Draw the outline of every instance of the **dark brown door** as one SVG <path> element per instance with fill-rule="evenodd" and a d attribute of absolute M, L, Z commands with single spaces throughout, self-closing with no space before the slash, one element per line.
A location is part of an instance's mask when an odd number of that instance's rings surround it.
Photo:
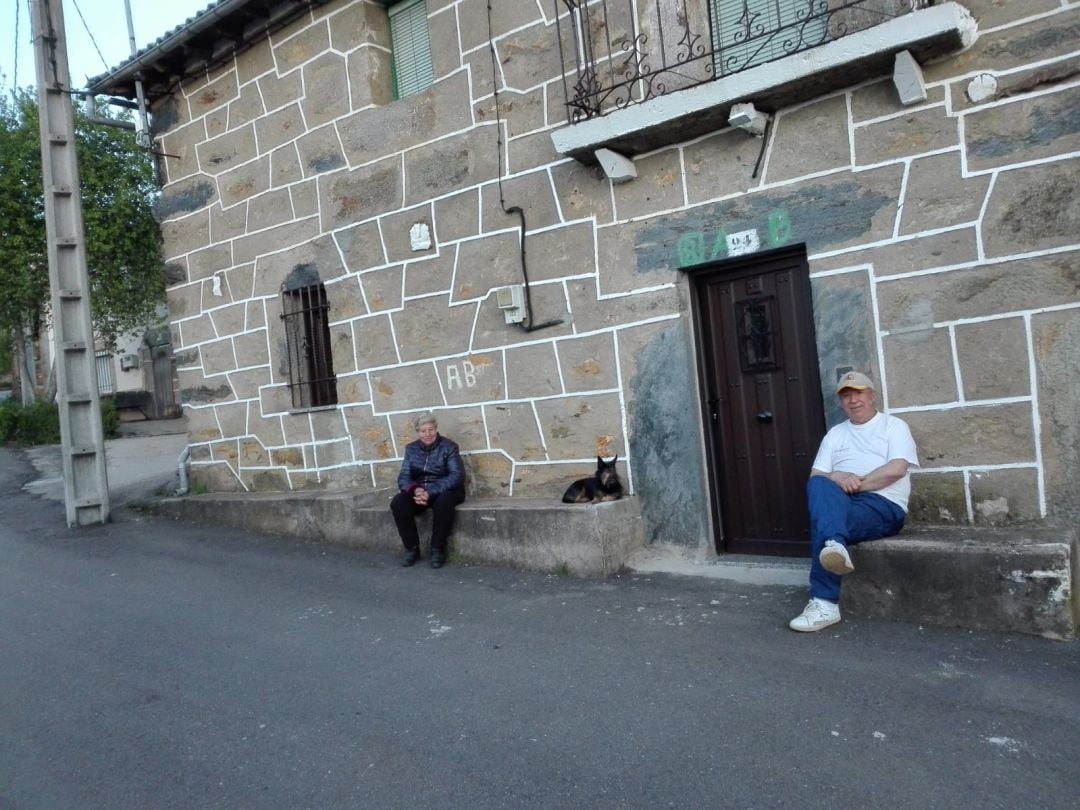
<path fill-rule="evenodd" d="M 727 261 L 695 272 L 695 291 L 700 340 L 699 346 L 715 525 L 719 528 L 718 551 L 796 556 L 808 554 L 809 531 L 804 488 L 824 427 L 808 269 L 803 247 L 742 260 Z"/>

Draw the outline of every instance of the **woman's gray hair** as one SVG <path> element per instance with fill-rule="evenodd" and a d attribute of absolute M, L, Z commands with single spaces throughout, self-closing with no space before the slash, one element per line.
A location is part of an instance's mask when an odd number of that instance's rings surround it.
<path fill-rule="evenodd" d="M 414 429 L 418 431 L 424 424 L 433 424 L 437 429 L 437 421 L 435 415 L 430 411 L 424 411 L 415 416 L 413 420 Z"/>

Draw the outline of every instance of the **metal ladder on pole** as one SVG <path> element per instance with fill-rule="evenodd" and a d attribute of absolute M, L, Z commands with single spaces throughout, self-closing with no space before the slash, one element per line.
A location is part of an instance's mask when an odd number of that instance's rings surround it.
<path fill-rule="evenodd" d="M 97 380 L 89 284 L 65 33 L 61 0 L 34 0 L 32 18 L 37 76 L 48 258 L 51 294 L 51 313 L 59 407 L 67 525 L 76 527 L 109 521 L 109 501 L 104 444 Z"/>

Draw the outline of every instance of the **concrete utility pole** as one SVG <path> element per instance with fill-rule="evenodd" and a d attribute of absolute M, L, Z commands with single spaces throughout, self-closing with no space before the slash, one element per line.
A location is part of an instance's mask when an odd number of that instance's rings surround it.
<path fill-rule="evenodd" d="M 51 310 L 59 402 L 67 525 L 71 526 L 103 523 L 109 519 L 109 499 L 97 380 L 87 263 L 66 42 L 61 0 L 32 0 L 32 19 L 43 166 L 44 201 L 51 294 Z"/>

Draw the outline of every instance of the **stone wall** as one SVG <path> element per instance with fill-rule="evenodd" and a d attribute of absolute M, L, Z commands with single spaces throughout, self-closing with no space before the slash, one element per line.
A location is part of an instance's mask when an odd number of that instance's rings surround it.
<path fill-rule="evenodd" d="M 431 91 L 391 101 L 385 10 L 372 0 L 338 0 L 181 89 L 154 109 L 167 180 L 160 207 L 170 270 L 170 303 L 196 482 L 216 490 L 377 488 L 393 482 L 416 410 L 435 408 L 442 431 L 462 444 L 473 494 L 552 497 L 595 466 L 595 455 L 618 455 L 625 482 L 640 497 L 648 539 L 707 546 L 713 541 L 701 504 L 707 498 L 688 285 L 681 268 L 726 256 L 726 234 L 756 229 L 763 249 L 805 242 L 810 258 L 821 371 L 826 389 L 838 366 L 862 366 L 881 379 L 884 405 L 910 422 L 923 454 L 912 510 L 920 520 L 986 524 L 1076 516 L 1080 441 L 1072 414 L 1080 385 L 1080 205 L 1074 192 L 1080 160 L 1080 59 L 1068 55 L 1080 38 L 1080 13 L 1054 0 L 968 2 L 983 32 L 973 48 L 925 69 L 929 98 L 915 107 L 901 108 L 889 79 L 875 80 L 777 112 L 757 178 L 752 175 L 764 143 L 739 131 L 725 130 L 636 158 L 637 180 L 618 186 L 554 151 L 550 133 L 567 124 L 552 3 L 500 0 L 492 11 L 496 72 L 493 79 L 486 0 L 427 0 L 437 81 Z M 339 407 L 307 412 L 290 411 L 279 292 L 283 279 L 299 264 L 314 265 L 328 292 Z M 559 322 L 531 333 L 505 323 L 494 290 L 522 280 L 518 218 L 504 213 L 500 201 L 524 209 L 534 322 Z M 416 223 L 428 227 L 431 245 L 414 247 L 408 236 Z"/>

